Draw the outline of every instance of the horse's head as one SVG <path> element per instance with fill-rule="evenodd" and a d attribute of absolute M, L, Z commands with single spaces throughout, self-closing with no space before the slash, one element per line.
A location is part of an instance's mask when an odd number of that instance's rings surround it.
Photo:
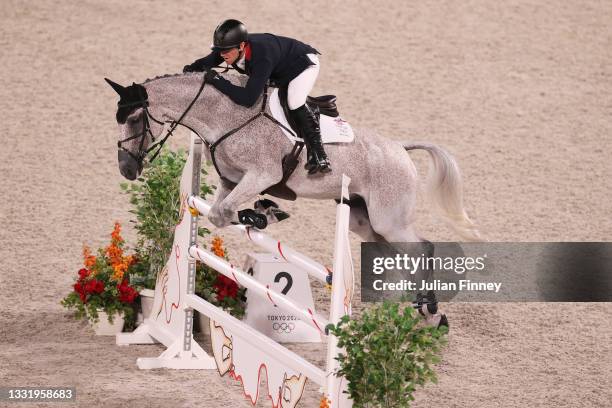
<path fill-rule="evenodd" d="M 105 78 L 106 82 L 117 92 L 120 98 L 116 115 L 116 119 L 120 129 L 120 133 L 118 141 L 118 163 L 121 174 L 129 180 L 135 180 L 143 170 L 143 162 L 148 152 L 150 147 L 163 130 L 165 124 L 151 116 L 148 108 L 149 104 L 148 97 L 145 87 L 139 84 L 135 84 L 125 87 Z"/>

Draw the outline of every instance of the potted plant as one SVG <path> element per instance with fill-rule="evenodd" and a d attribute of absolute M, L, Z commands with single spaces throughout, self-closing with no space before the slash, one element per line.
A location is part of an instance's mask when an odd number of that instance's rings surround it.
<path fill-rule="evenodd" d="M 338 374 L 344 376 L 348 382 L 348 392 L 355 408 L 366 407 L 409 407 L 417 385 L 424 385 L 427 381 L 437 382 L 433 365 L 439 361 L 439 354 L 446 341 L 447 328 L 443 326 L 439 328 L 426 326 L 416 313 L 412 307 L 406 307 L 401 311 L 398 303 L 385 302 L 363 312 L 360 318 L 352 320 L 345 315 L 336 326 L 330 324 L 327 329 L 338 338 L 338 346 L 344 348 L 344 353 L 337 357 L 340 367 Z"/>
<path fill-rule="evenodd" d="M 140 290 L 140 300 L 144 318 L 148 317 L 147 311 L 151 311 L 156 280 L 159 273 L 164 268 L 172 249 L 174 230 L 179 220 L 180 198 L 180 179 L 186 160 L 186 154 L 184 150 L 172 151 L 164 147 L 156 160 L 145 167 L 141 176 L 134 183 L 121 183 L 121 188 L 129 197 L 132 208 L 131 213 L 135 215 L 135 228 L 138 238 L 136 248 L 139 264 L 130 272 L 130 282 Z M 202 183 L 200 193 L 204 197 L 211 193 L 214 187 Z M 204 228 L 199 228 L 198 235 L 203 236 L 209 232 Z M 206 171 L 202 169 L 202 174 L 207 175 Z"/>
<path fill-rule="evenodd" d="M 124 241 L 121 235 L 121 225 L 116 221 L 111 237 L 111 242 L 107 247 L 99 249 L 97 256 L 92 254 L 90 249 L 85 245 L 83 250 L 84 268 L 80 269 L 72 291 L 61 302 L 63 306 L 69 309 L 74 309 L 76 318 L 86 318 L 92 325 L 98 335 L 112 335 L 122 331 L 124 324 L 130 329 L 134 326 L 134 302 L 138 295 L 137 291 L 129 282 L 130 269 L 137 265 L 137 258 L 133 255 L 124 255 Z"/>

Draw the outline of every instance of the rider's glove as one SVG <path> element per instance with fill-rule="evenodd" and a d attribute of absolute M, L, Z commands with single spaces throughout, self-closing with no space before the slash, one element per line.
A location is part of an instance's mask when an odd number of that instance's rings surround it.
<path fill-rule="evenodd" d="M 210 82 L 214 80 L 214 79 L 218 77 L 218 73 L 214 70 L 210 69 L 206 71 L 205 76 L 206 82 Z"/>
<path fill-rule="evenodd" d="M 196 72 L 197 70 L 191 65 L 185 65 L 183 68 L 183 73 L 192 72 Z"/>

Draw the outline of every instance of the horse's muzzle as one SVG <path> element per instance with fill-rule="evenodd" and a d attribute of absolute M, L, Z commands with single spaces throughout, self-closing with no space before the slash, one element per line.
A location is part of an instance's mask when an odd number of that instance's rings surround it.
<path fill-rule="evenodd" d="M 119 149 L 118 154 L 118 163 L 120 172 L 126 179 L 131 180 L 135 180 L 139 175 L 142 170 L 142 165 L 135 159 L 125 151 Z"/>

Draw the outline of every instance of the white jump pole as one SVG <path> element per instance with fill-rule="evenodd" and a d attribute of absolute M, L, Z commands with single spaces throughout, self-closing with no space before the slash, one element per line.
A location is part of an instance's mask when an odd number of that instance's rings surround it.
<path fill-rule="evenodd" d="M 299 267 L 315 278 L 326 283 L 332 283 L 327 280 L 332 273 L 326 267 L 295 250 L 261 231 L 245 225 L 237 224 L 226 227 L 228 228 L 241 231 L 247 239 L 268 252 L 278 255 L 287 261 Z M 191 196 L 188 200 L 189 207 L 196 209 L 202 216 L 207 216 L 210 211 L 211 207 L 209 203 L 198 196 Z"/>
<path fill-rule="evenodd" d="M 220 273 L 259 296 L 267 298 L 275 305 L 298 316 L 303 321 L 317 329 L 323 335 L 325 335 L 325 328 L 329 322 L 311 310 L 297 305 L 286 296 L 267 287 L 243 271 L 239 268 L 234 266 L 222 258 L 207 250 L 192 245 L 189 249 L 189 255 L 196 259 L 201 261 L 215 270 Z"/>
<path fill-rule="evenodd" d="M 330 322 L 336 325 L 342 317 L 352 313 L 352 297 L 354 293 L 354 281 L 353 268 L 348 235 L 350 208 L 344 201 L 349 199 L 348 186 L 351 179 L 343 175 L 341 202 L 337 205 L 335 239 L 332 291 L 330 313 Z M 333 335 L 329 335 L 326 360 L 326 389 L 331 408 L 342 408 L 351 407 L 352 403 L 347 394 L 347 383 L 345 378 L 335 375 L 340 366 L 336 358 L 342 350 L 338 348 L 338 339 Z"/>

